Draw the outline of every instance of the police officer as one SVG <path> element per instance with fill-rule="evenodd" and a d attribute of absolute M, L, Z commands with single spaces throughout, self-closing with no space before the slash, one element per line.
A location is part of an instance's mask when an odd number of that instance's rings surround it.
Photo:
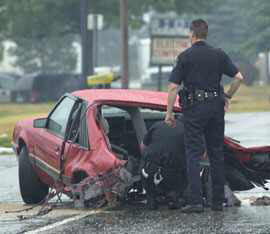
<path fill-rule="evenodd" d="M 192 21 L 190 28 L 190 37 L 192 46 L 178 56 L 176 65 L 173 69 L 169 79 L 168 94 L 168 103 L 165 121 L 169 126 L 175 126 L 175 119 L 173 113 L 173 107 L 179 90 L 184 103 L 184 110 L 185 146 L 187 162 L 187 172 L 189 187 L 189 204 L 182 209 L 182 212 L 189 213 L 195 212 L 199 213 L 203 211 L 199 161 L 204 149 L 202 137 L 204 134 L 209 158 L 212 178 L 212 210 L 219 211 L 224 210 L 222 204 L 224 200 L 224 158 L 223 154 L 224 134 L 224 109 L 225 105 L 238 89 L 243 79 L 243 77 L 226 53 L 220 49 L 214 48 L 207 44 L 206 40 L 208 32 L 208 26 L 207 22 L 201 19 Z M 223 74 L 234 78 L 228 91 L 224 93 L 220 91 L 220 82 Z M 180 87 L 182 83 L 184 87 L 182 91 Z M 225 95 L 225 100 L 222 96 Z"/>
<path fill-rule="evenodd" d="M 186 168 L 184 140 L 184 127 L 182 119 L 177 118 L 175 128 L 171 128 L 163 121 L 161 121 L 154 123 L 145 136 L 141 145 L 143 153 L 142 178 L 147 197 L 147 205 L 149 209 L 157 209 L 158 205 L 157 198 L 160 193 L 164 193 L 168 200 L 168 208 L 173 209 L 180 208 L 183 202 L 183 199 L 180 200 L 182 197 L 187 185 L 186 178 Z"/>

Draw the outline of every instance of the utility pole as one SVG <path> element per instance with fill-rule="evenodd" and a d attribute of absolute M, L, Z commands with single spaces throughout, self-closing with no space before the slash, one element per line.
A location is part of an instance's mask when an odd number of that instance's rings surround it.
<path fill-rule="evenodd" d="M 93 64 L 93 30 L 89 30 L 88 27 L 88 18 L 90 2 L 89 0 L 80 0 L 80 4 L 81 24 L 81 56 L 82 68 L 81 72 L 83 79 L 83 87 L 87 89 L 87 78 L 88 76 L 93 74 L 94 67 Z"/>
<path fill-rule="evenodd" d="M 158 91 L 162 91 L 162 65 L 159 65 L 158 68 Z"/>
<path fill-rule="evenodd" d="M 129 71 L 128 50 L 128 0 L 120 0 L 120 10 L 121 38 L 121 43 L 122 47 L 121 54 L 121 60 L 122 62 L 121 67 L 122 87 L 124 89 L 128 89 L 129 87 L 129 79 L 128 75 Z"/>
<path fill-rule="evenodd" d="M 269 61 L 269 54 L 270 52 L 267 51 L 265 54 L 265 59 L 266 67 L 265 65 L 266 71 L 266 84 L 270 84 L 270 77 L 269 64 L 270 66 Z"/>

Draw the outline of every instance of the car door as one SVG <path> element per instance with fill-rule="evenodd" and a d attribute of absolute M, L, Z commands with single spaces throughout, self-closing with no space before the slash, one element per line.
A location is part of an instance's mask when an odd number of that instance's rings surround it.
<path fill-rule="evenodd" d="M 35 164 L 43 171 L 47 173 L 48 175 L 54 179 L 59 178 L 60 172 L 60 159 L 61 149 L 63 145 L 64 138 L 68 127 L 69 119 L 76 101 L 76 99 L 71 96 L 66 96 L 60 101 L 49 115 L 47 121 L 46 128 L 40 129 L 36 137 L 36 143 L 34 147 L 34 151 L 36 156 L 36 160 Z"/>
<path fill-rule="evenodd" d="M 70 181 L 73 176 L 74 178 L 74 171 L 76 171 L 75 180 L 72 182 L 78 182 L 78 179 L 81 179 L 80 175 L 82 171 L 86 172 L 89 168 L 89 160 L 94 150 L 90 148 L 89 139 L 88 129 L 87 116 L 87 104 L 83 103 L 81 107 L 73 108 L 76 109 L 72 114 L 71 119 L 72 125 L 68 128 L 69 132 L 68 133 L 67 140 L 65 148 L 64 163 L 64 174 L 63 179 L 66 179 Z M 91 139 L 96 139 L 95 134 L 93 134 Z"/>

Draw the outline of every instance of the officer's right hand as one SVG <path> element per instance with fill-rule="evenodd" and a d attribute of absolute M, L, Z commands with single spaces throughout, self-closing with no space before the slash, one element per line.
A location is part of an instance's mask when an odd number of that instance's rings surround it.
<path fill-rule="evenodd" d="M 175 127 L 176 125 L 176 121 L 173 113 L 166 113 L 165 122 L 167 125 L 171 127 Z"/>
<path fill-rule="evenodd" d="M 227 112 L 229 111 L 230 99 L 229 99 L 225 97 L 225 100 L 224 111 Z"/>

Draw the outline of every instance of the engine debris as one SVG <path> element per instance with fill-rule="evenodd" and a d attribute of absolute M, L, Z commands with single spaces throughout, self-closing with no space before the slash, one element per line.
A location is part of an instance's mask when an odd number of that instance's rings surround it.
<path fill-rule="evenodd" d="M 130 172 L 129 172 L 123 167 L 119 167 L 110 171 L 105 174 L 94 177 L 88 177 L 83 180 L 77 184 L 71 185 L 71 190 L 73 195 L 74 205 L 75 208 L 84 208 L 88 207 L 87 203 L 93 199 L 100 197 L 106 193 L 110 192 L 121 196 L 125 191 L 126 188 L 132 184 L 133 184 L 134 180 Z"/>

